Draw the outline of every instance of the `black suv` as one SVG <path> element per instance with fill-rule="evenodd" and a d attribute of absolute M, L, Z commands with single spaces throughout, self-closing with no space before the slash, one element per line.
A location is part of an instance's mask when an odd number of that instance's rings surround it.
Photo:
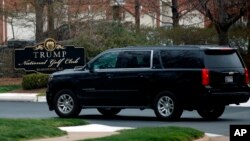
<path fill-rule="evenodd" d="M 70 117 L 77 116 L 80 112 L 82 108 L 97 108 L 100 113 L 111 116 L 119 113 L 122 109 L 129 108 L 137 108 L 142 109 L 149 108 L 153 109 L 157 117 L 168 120 L 178 119 L 182 114 L 183 110 L 197 110 L 200 116 L 209 119 L 216 119 L 222 115 L 226 105 L 247 102 L 249 98 L 248 71 L 236 49 L 219 47 L 197 46 L 173 46 L 169 47 L 132 47 L 113 49 L 108 50 L 102 53 L 89 62 L 85 67 L 57 72 L 51 75 L 48 83 L 47 96 L 47 101 L 50 110 L 54 110 L 61 117 Z"/>

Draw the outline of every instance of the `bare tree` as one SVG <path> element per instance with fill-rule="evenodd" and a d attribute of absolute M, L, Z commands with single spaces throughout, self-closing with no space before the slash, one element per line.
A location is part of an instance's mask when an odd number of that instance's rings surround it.
<path fill-rule="evenodd" d="M 46 2 L 47 8 L 47 15 L 48 29 L 47 27 L 48 33 L 48 37 L 53 38 L 55 38 L 56 34 L 55 34 L 54 19 L 54 14 L 55 16 L 54 11 L 54 3 L 53 5 L 54 1 L 52 0 L 47 0 L 47 4 Z"/>
<path fill-rule="evenodd" d="M 36 27 L 35 36 L 36 42 L 40 42 L 44 39 L 43 34 L 43 27 L 44 23 L 43 19 L 44 13 L 43 14 L 44 9 L 44 5 L 45 4 L 41 3 L 36 2 L 35 5 L 35 9 L 36 21 L 35 19 L 36 23 Z"/>
<path fill-rule="evenodd" d="M 60 18 L 64 18 L 65 18 L 66 14 L 61 11 L 54 11 L 54 8 L 58 8 L 58 9 L 62 10 L 62 7 L 58 7 L 68 4 L 64 1 L 60 0 L 23 0 L 27 3 L 25 4 L 30 4 L 33 6 L 35 13 L 35 20 L 34 18 L 35 24 L 35 36 L 36 42 L 40 42 L 44 40 L 47 37 L 56 38 L 56 34 L 55 25 L 58 25 L 58 23 L 55 23 L 55 18 L 57 22 L 61 22 Z M 60 5 L 58 3 L 64 3 Z M 47 29 L 47 31 L 44 31 L 44 29 Z M 47 24 L 47 27 L 44 26 Z M 31 20 L 30 18 L 29 20 Z M 63 14 L 63 17 L 62 16 Z"/>
<path fill-rule="evenodd" d="M 162 19 L 158 18 L 160 17 L 155 17 L 157 21 L 161 22 L 164 24 L 172 25 L 174 27 L 178 27 L 180 24 L 180 20 L 184 18 L 186 16 L 190 16 L 188 14 L 195 10 L 197 10 L 197 4 L 192 4 L 193 1 L 196 1 L 194 0 L 161 0 L 157 1 L 147 1 L 150 3 L 146 6 L 149 8 L 154 9 L 155 14 L 156 13 L 159 12 L 159 13 L 162 17 Z M 189 17 L 190 20 L 193 17 Z M 167 21 L 163 19 L 168 19 Z M 196 15 L 191 15 L 194 16 L 198 16 Z M 161 9 L 161 11 L 158 10 Z"/>
<path fill-rule="evenodd" d="M 26 0 L 26 3 L 31 3 L 29 4 L 33 5 L 35 12 L 35 38 L 36 42 L 40 42 L 44 40 L 43 32 L 44 18 L 44 12 L 45 0 Z"/>
<path fill-rule="evenodd" d="M 67 11 L 65 15 L 67 16 L 67 20 L 65 24 L 68 25 L 67 33 L 70 38 L 78 36 L 83 33 L 86 34 L 91 37 L 95 38 L 93 29 L 96 24 L 101 21 L 110 20 L 115 20 L 114 17 L 115 16 L 113 12 L 115 12 L 112 6 L 111 1 L 112 0 L 80 0 L 76 1 L 70 1 L 67 3 L 63 3 L 66 7 Z M 58 11 L 55 11 L 55 18 L 60 17 Z M 120 17 L 121 18 L 119 14 L 117 21 Z"/>
<path fill-rule="evenodd" d="M 248 0 L 247 3 L 247 28 L 250 29 L 250 3 Z M 248 35 L 248 51 L 250 51 L 250 34 L 249 36 L 250 32 Z"/>
<path fill-rule="evenodd" d="M 141 3 L 140 5 L 140 0 L 135 0 L 135 18 L 136 32 L 139 33 L 140 31 L 140 7 Z"/>
<path fill-rule="evenodd" d="M 25 0 L 20 1 L 14 0 L 12 1 L 5 1 L 4 10 L 5 11 L 1 10 L 0 15 L 4 15 L 5 17 L 6 22 L 11 26 L 12 36 L 13 40 L 14 39 L 16 38 L 16 34 L 17 28 L 16 29 L 13 27 L 17 26 L 24 27 L 28 27 L 28 24 L 30 23 L 25 23 L 24 20 L 27 16 L 26 9 L 26 5 Z"/>
<path fill-rule="evenodd" d="M 219 42 L 218 44 L 221 45 L 228 45 L 228 32 L 231 26 L 245 14 L 247 10 L 247 0 L 198 0 L 198 2 L 200 5 L 200 11 L 202 12 L 211 20 L 215 27 L 218 34 Z"/>
<path fill-rule="evenodd" d="M 171 7 L 172 11 L 172 15 L 173 25 L 174 27 L 179 26 L 179 24 L 180 14 L 178 8 L 179 10 L 178 6 L 179 8 L 178 4 L 178 0 L 171 0 L 172 2 L 172 6 Z"/>
<path fill-rule="evenodd" d="M 248 0 L 247 3 L 247 25 L 250 29 L 250 2 Z"/>
<path fill-rule="evenodd" d="M 14 24 L 14 17 L 13 16 L 9 16 L 9 19 L 8 17 L 7 21 L 11 26 L 12 34 L 12 36 L 13 34 L 12 39 L 15 39 L 15 35 Z"/>
<path fill-rule="evenodd" d="M 35 36 L 36 42 L 40 42 L 44 40 L 44 39 L 48 37 L 55 38 L 57 34 L 55 28 L 61 25 L 62 24 L 62 20 L 60 19 L 64 19 L 67 15 L 65 8 L 63 6 L 67 4 L 65 1 L 61 0 L 20 0 L 20 2 L 22 2 L 26 4 L 24 7 L 28 7 L 29 6 L 31 10 L 25 11 L 28 13 L 35 16 L 32 16 L 26 17 L 26 20 L 33 23 L 33 24 L 35 28 Z M 56 8 L 56 11 L 53 10 Z M 61 24 L 58 23 L 61 22 Z"/>

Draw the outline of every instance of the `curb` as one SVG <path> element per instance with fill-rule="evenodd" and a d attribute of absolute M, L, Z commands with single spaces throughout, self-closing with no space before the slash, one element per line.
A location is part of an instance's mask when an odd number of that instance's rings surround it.
<path fill-rule="evenodd" d="M 195 141 L 229 141 L 230 140 L 229 137 L 224 136 L 212 137 L 206 135 L 202 137 L 202 138 L 194 140 Z"/>
<path fill-rule="evenodd" d="M 1 93 L 0 96 L 0 101 L 10 101 L 8 102 L 12 101 L 16 102 L 20 101 L 21 102 L 46 102 L 46 97 L 44 96 L 38 96 L 38 94 L 36 93 L 24 93 L 26 94 L 22 93 Z"/>

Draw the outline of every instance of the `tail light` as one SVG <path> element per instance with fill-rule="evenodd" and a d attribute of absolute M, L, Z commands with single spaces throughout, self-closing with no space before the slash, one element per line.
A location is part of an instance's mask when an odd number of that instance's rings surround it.
<path fill-rule="evenodd" d="M 209 80 L 210 82 L 209 77 L 209 70 L 205 68 L 203 69 L 202 70 L 202 85 L 205 86 L 209 85 Z"/>
<path fill-rule="evenodd" d="M 249 73 L 247 68 L 245 68 L 245 73 L 244 71 L 245 75 L 245 83 L 248 84 L 249 80 Z"/>

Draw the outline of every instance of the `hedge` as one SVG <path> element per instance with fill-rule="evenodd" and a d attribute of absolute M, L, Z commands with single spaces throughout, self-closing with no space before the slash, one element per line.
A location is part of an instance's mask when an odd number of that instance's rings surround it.
<path fill-rule="evenodd" d="M 23 76 L 22 87 L 23 89 L 28 90 L 41 88 L 45 88 L 47 85 L 48 80 L 49 76 L 48 74 L 36 73 L 32 73 L 34 74 L 30 74 Z"/>

